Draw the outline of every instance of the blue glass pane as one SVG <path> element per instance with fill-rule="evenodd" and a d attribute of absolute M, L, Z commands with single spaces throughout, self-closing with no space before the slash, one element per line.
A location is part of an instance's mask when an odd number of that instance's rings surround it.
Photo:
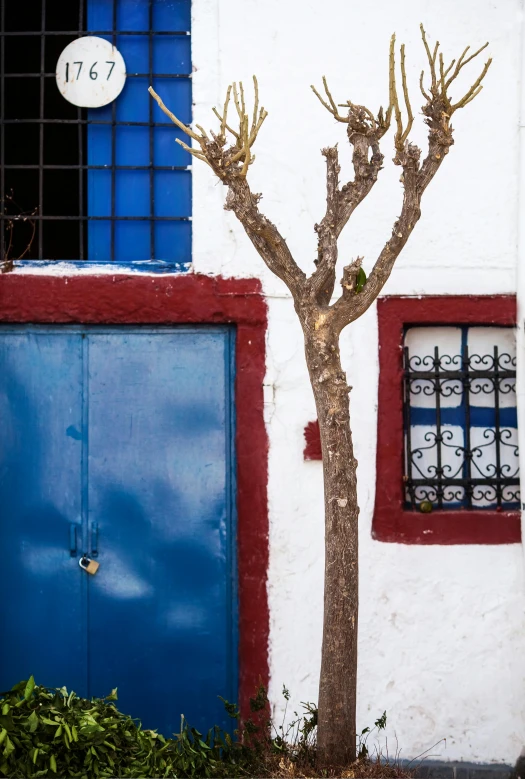
<path fill-rule="evenodd" d="M 147 78 L 127 78 L 123 91 L 117 100 L 117 120 L 123 122 L 136 121 L 149 122 L 149 101 L 152 99 L 148 92 L 149 83 Z"/>
<path fill-rule="evenodd" d="M 153 38 L 153 70 L 156 73 L 169 74 L 191 74 L 191 41 L 190 36 L 177 36 L 164 35 Z"/>
<path fill-rule="evenodd" d="M 88 109 L 88 120 L 95 122 L 108 122 L 112 121 L 112 105 L 114 104 L 110 104 L 99 108 L 92 108 Z"/>
<path fill-rule="evenodd" d="M 149 2 L 146 0 L 118 0 L 117 15 L 117 30 L 148 30 L 149 26 Z"/>
<path fill-rule="evenodd" d="M 117 47 L 124 59 L 127 73 L 149 73 L 149 49 L 148 36 L 122 35 L 124 36 L 117 36 Z"/>
<path fill-rule="evenodd" d="M 183 263 L 191 261 L 191 222 L 179 221 L 161 221 L 154 224 L 155 234 L 155 259 L 170 262 L 179 262 Z"/>
<path fill-rule="evenodd" d="M 156 171 L 154 179 L 155 209 L 155 216 L 172 216 L 177 217 L 190 216 L 191 212 L 191 171 Z"/>
<path fill-rule="evenodd" d="M 149 171 L 117 170 L 115 173 L 116 182 L 115 207 L 115 214 L 118 216 L 150 216 L 150 176 Z"/>
<path fill-rule="evenodd" d="M 111 127 L 104 125 L 90 125 L 88 128 L 88 165 L 111 165 Z"/>
<path fill-rule="evenodd" d="M 191 22 L 191 0 L 154 0 L 153 7 L 153 29 L 159 31 L 189 31 Z"/>
<path fill-rule="evenodd" d="M 151 225 L 150 221 L 117 221 L 115 224 L 115 256 L 118 261 L 123 262 L 140 261 L 149 260 L 151 257 L 151 248 L 150 244 L 151 240 L 150 231 Z"/>
<path fill-rule="evenodd" d="M 111 170 L 89 170 L 88 175 L 88 214 L 91 216 L 111 216 Z"/>
<path fill-rule="evenodd" d="M 191 78 L 160 78 L 154 77 L 153 82 L 153 87 L 162 99 L 165 104 L 183 122 L 188 124 L 192 121 L 191 86 Z M 155 102 L 153 118 L 155 122 L 166 122 L 167 118 Z"/>
<path fill-rule="evenodd" d="M 136 166 L 149 165 L 149 127 L 125 126 L 116 126 L 116 165 Z"/>
<path fill-rule="evenodd" d="M 108 0 L 88 0 L 87 9 L 87 30 L 106 30 L 108 31 L 113 29 L 113 2 L 109 2 Z"/>
<path fill-rule="evenodd" d="M 180 130 L 174 126 L 172 127 L 156 127 L 154 130 L 154 165 L 159 166 L 186 166 L 191 164 L 191 155 L 182 148 L 174 139 L 178 138 L 189 144 L 189 138 Z"/>
<path fill-rule="evenodd" d="M 108 221 L 90 221 L 88 224 L 88 259 L 91 261 L 106 262 L 111 260 L 110 252 L 111 240 L 111 223 Z"/>

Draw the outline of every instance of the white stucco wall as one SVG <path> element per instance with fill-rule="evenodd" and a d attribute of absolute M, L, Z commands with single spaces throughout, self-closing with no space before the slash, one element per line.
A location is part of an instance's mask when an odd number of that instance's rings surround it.
<path fill-rule="evenodd" d="M 385 289 L 386 294 L 490 294 L 516 292 L 519 97 L 522 3 L 518 0 L 380 0 L 364 5 L 354 0 L 193 0 L 194 119 L 205 126 L 213 125 L 211 107 L 221 105 L 226 87 L 234 78 L 249 83 L 253 72 L 258 76 L 262 101 L 270 113 L 255 147 L 257 159 L 250 172 L 252 188 L 265 194 L 260 209 L 280 227 L 302 269 L 312 271 L 316 245 L 313 224 L 322 217 L 324 204 L 324 165 L 319 148 L 339 141 L 344 177 L 351 178 L 350 154 L 344 130 L 319 104 L 308 86 L 326 75 L 334 95 L 376 109 L 387 102 L 388 41 L 393 30 L 406 47 L 413 104 L 419 106 L 418 76 L 425 63 L 418 25 L 422 20 L 432 40 L 441 39 L 446 55 L 457 56 L 469 42 L 475 47 L 488 39 L 494 62 L 481 95 L 454 119 L 456 144 L 423 199 L 423 214 Z M 525 742 L 525 579 L 521 546 L 409 546 L 376 542 L 370 537 L 375 485 L 375 446 L 378 372 L 376 311 L 372 309 L 342 335 L 342 355 L 351 386 L 352 425 L 359 464 L 361 587 L 358 726 L 370 725 L 386 708 L 388 716 L 388 749 L 410 758 L 426 751 L 440 759 L 514 762 Z M 224 191 L 205 165 L 194 165 L 194 270 L 199 273 L 261 277 L 269 306 L 265 398 L 269 439 L 270 568 L 269 573 L 271 698 L 279 715 L 283 683 L 292 691 L 291 711 L 302 700 L 317 700 L 322 615 L 323 551 L 323 507 L 321 463 L 303 461 L 304 426 L 316 417 L 302 350 L 302 336 L 287 289 L 265 267 L 231 213 L 223 211 Z M 355 214 L 342 239 L 341 258 L 363 255 L 369 271 L 400 210 L 399 170 L 392 163 L 391 132 L 382 143 L 386 165 L 373 192 Z M 425 147 L 425 132 L 420 115 L 412 138 Z M 462 80 L 466 89 L 477 75 L 477 65 Z M 55 273 L 72 272 L 57 266 Z"/>
<path fill-rule="evenodd" d="M 353 0 L 193 0 L 193 47 L 195 120 L 210 126 L 212 105 L 221 105 L 227 83 L 257 74 L 263 103 L 270 113 L 255 148 L 257 159 L 250 172 L 252 188 L 265 194 L 260 208 L 280 227 L 301 267 L 311 271 L 316 246 L 313 225 L 323 215 L 324 167 L 319 148 L 339 141 L 344 175 L 351 179 L 350 154 L 343 129 L 320 106 L 308 87 L 326 75 L 335 96 L 376 108 L 387 102 L 387 52 L 391 32 L 406 43 L 413 106 L 420 106 L 417 80 L 425 59 L 417 28 L 422 20 L 432 40 L 440 39 L 448 56 L 457 56 L 467 44 L 478 45 L 489 39 L 494 62 L 481 95 L 454 119 L 456 144 L 424 197 L 422 217 L 385 289 L 385 294 L 514 293 L 516 267 L 521 7 L 519 0 L 378 0 L 364 5 Z M 342 356 L 352 385 L 352 416 L 359 468 L 361 551 L 361 597 L 359 677 L 359 725 L 365 727 L 386 708 L 390 751 L 396 738 L 403 755 L 413 757 L 426 750 L 442 759 L 514 762 L 525 741 L 525 588 L 521 546 L 408 546 L 375 542 L 370 535 L 374 496 L 378 366 L 376 313 L 372 309 L 343 336 Z M 270 455 L 270 566 L 269 573 L 271 698 L 279 708 L 282 683 L 291 690 L 293 703 L 317 698 L 322 613 L 323 515 L 321 463 L 303 462 L 303 429 L 315 416 L 303 355 L 301 334 L 286 287 L 266 270 L 232 215 L 222 210 L 224 191 L 203 164 L 194 170 L 194 266 L 200 273 L 262 277 L 269 304 L 266 392 Z M 368 271 L 400 211 L 399 170 L 392 165 L 392 133 L 384 139 L 385 167 L 374 190 L 347 227 L 341 249 L 342 258 L 364 254 Z M 424 145 L 425 132 L 419 115 L 413 138 Z M 462 80 L 466 89 L 477 75 L 477 64 Z"/>

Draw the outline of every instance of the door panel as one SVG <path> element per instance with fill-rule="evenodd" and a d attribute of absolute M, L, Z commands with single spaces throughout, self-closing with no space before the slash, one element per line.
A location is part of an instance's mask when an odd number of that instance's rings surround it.
<path fill-rule="evenodd" d="M 0 690 L 7 690 L 15 683 L 34 673 L 37 682 L 51 686 L 66 685 L 84 694 L 87 690 L 84 599 L 81 591 L 86 583 L 78 564 L 78 556 L 70 555 L 70 526 L 81 521 L 82 381 L 82 338 L 76 333 L 53 334 L 21 328 L 17 331 L 0 329 L 0 548 L 2 555 L 0 567 L 0 636 Z M 78 531 L 79 548 L 82 540 Z"/>
<path fill-rule="evenodd" d="M 89 613 L 90 633 L 89 669 L 91 693 L 102 696 L 118 685 L 122 709 L 143 718 L 144 727 L 157 727 L 167 735 L 179 729 L 181 712 L 200 729 L 225 717 L 217 694 L 232 699 L 232 576 L 229 543 L 230 440 L 229 335 L 227 329 L 197 332 L 182 329 L 177 332 L 114 333 L 89 336 L 89 519 L 98 524 L 99 573 L 90 579 Z"/>
<path fill-rule="evenodd" d="M 198 728 L 229 724 L 217 695 L 236 700 L 236 584 L 234 546 L 232 375 L 231 360 L 233 333 L 226 327 L 179 328 L 27 327 L 0 328 L 0 547 L 3 556 L 0 571 L 0 636 L 9 638 L 0 645 L 0 691 L 33 673 L 40 684 L 72 688 L 80 694 L 102 696 L 118 686 L 120 708 L 167 735 L 179 729 L 181 712 Z M 87 574 L 77 565 L 82 552 L 95 553 L 101 566 L 95 577 Z M 71 523 L 76 523 L 79 549 L 71 556 Z"/>

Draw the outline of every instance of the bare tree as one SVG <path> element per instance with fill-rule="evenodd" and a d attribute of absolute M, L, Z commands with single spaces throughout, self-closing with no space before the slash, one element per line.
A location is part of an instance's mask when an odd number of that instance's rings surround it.
<path fill-rule="evenodd" d="M 323 76 L 324 97 L 311 87 L 322 104 L 338 122 L 347 124 L 347 136 L 353 151 L 353 179 L 340 186 L 337 146 L 322 149 L 326 162 L 326 212 L 315 228 L 318 241 L 316 268 L 309 277 L 299 268 L 278 228 L 258 210 L 260 195 L 252 193 L 246 177 L 254 158 L 251 150 L 268 112 L 259 107 L 258 84 L 254 76 L 255 105 L 249 113 L 242 84 L 229 86 L 222 111 L 213 110 L 220 123 L 218 131 L 209 134 L 198 124 L 195 132 L 174 116 L 153 89 L 149 90 L 161 108 L 196 144 L 192 148 L 178 141 L 190 154 L 208 164 L 227 189 L 225 208 L 234 212 L 264 262 L 288 287 L 304 333 L 306 360 L 316 405 L 322 445 L 325 507 L 325 578 L 323 640 L 318 709 L 318 756 L 320 765 L 343 765 L 355 759 L 358 602 L 358 506 L 356 486 L 356 466 L 349 419 L 349 389 L 340 361 L 339 340 L 341 331 L 365 312 L 380 293 L 391 272 L 395 262 L 420 217 L 421 197 L 453 145 L 452 115 L 477 97 L 492 60 L 487 61 L 477 79 L 464 96 L 454 102 L 448 91 L 465 65 L 480 54 L 488 44 L 469 54 L 470 46 L 457 59 L 446 65 L 437 42 L 431 51 L 422 24 L 421 33 L 428 60 L 430 84 L 426 87 L 423 71 L 419 82 L 424 101 L 422 109 L 428 129 L 428 151 L 422 162 L 420 149 L 408 141 L 414 119 L 407 86 L 404 44 L 400 48 L 401 91 L 396 83 L 395 36 L 391 37 L 389 63 L 389 105 L 385 113 L 381 107 L 376 116 L 367 108 L 349 101 L 337 105 Z M 367 279 L 362 268 L 362 256 L 342 269 L 342 293 L 333 303 L 339 236 L 354 211 L 373 188 L 384 160 L 379 143 L 393 121 L 395 129 L 395 165 L 402 168 L 403 203 L 400 214 Z M 234 130 L 227 117 L 231 101 L 236 115 Z"/>

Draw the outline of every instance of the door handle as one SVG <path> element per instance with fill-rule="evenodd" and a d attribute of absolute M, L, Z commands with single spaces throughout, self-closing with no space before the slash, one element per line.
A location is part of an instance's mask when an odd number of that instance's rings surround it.
<path fill-rule="evenodd" d="M 70 523 L 70 554 L 73 558 L 77 553 L 77 527 L 78 527 L 77 523 Z"/>
<path fill-rule="evenodd" d="M 96 557 L 98 556 L 98 531 L 99 533 L 98 523 L 92 521 L 91 526 L 91 556 Z"/>

